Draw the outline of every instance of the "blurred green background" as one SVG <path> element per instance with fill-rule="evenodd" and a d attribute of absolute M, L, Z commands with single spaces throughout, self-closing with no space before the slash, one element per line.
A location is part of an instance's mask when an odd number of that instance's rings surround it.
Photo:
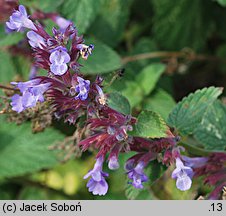
<path fill-rule="evenodd" d="M 174 106 L 181 98 L 197 89 L 212 85 L 225 87 L 226 80 L 226 0 L 96 0 L 22 0 L 18 3 L 26 6 L 30 14 L 38 10 L 46 12 L 56 12 L 65 18 L 74 21 L 79 33 L 84 35 L 87 43 L 92 43 L 96 46 L 93 55 L 85 62 L 81 62 L 84 66 L 81 70 L 89 77 L 93 77 L 97 74 L 102 74 L 107 84 L 117 73 L 117 69 L 125 68 L 125 73 L 110 86 L 105 88 L 105 92 L 119 91 L 128 98 L 135 114 L 142 109 L 150 109 L 156 111 L 165 119 Z M 157 181 L 140 193 L 132 191 L 126 184 L 126 178 L 123 168 L 123 164 L 129 155 L 121 156 L 121 168 L 115 172 L 111 172 L 108 181 L 110 186 L 108 194 L 103 197 L 94 196 L 86 190 L 86 181 L 82 178 L 93 165 L 94 161 L 94 154 L 86 153 L 80 158 L 70 160 L 65 163 L 59 163 L 62 159 L 61 152 L 49 151 L 48 147 L 63 140 L 65 136 L 72 135 L 74 128 L 54 121 L 53 126 L 40 133 L 33 135 L 29 121 L 19 126 L 14 123 L 6 123 L 5 117 L 1 115 L 0 138 L 0 199 L 138 199 L 195 199 L 201 194 L 205 194 L 210 189 L 202 185 L 202 181 L 195 181 L 192 189 L 186 192 L 181 192 L 176 189 L 174 180 L 170 180 L 170 169 Z M 18 50 L 24 37 L 24 33 L 5 34 L 4 23 L 9 17 L 13 7 L 6 1 L 0 0 L 0 83 L 6 85 L 13 80 L 27 80 L 32 62 L 29 57 L 19 55 Z M 54 24 L 51 20 L 43 21 L 49 33 Z M 164 71 L 152 66 L 157 63 L 165 64 Z M 149 86 L 148 91 L 144 93 L 141 87 L 145 82 Z M 43 70 L 39 74 L 46 74 Z M 27 45 L 28 54 L 30 49 Z M 149 53 L 145 57 L 144 53 Z"/>

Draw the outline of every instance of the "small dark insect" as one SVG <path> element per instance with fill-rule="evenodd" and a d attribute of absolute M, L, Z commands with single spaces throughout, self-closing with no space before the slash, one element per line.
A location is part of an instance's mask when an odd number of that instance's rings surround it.
<path fill-rule="evenodd" d="M 121 77 L 123 76 L 125 72 L 125 68 L 121 68 L 123 69 L 120 69 L 116 72 L 120 78 Z"/>
<path fill-rule="evenodd" d="M 113 77 L 111 78 L 110 83 L 106 86 L 111 86 L 114 81 L 119 78 L 123 77 L 123 76 L 125 73 L 125 68 L 121 68 L 123 69 L 120 69 L 113 73 Z"/>

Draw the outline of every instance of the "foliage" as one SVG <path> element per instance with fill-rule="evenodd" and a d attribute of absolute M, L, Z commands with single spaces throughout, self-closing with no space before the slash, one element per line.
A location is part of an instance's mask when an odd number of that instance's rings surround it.
<path fill-rule="evenodd" d="M 184 147 L 188 156 L 208 156 L 216 152 L 226 153 L 226 117 L 225 94 L 222 87 L 226 87 L 226 69 L 225 65 L 226 47 L 226 0 L 182 0 L 178 1 L 166 0 L 71 0 L 48 1 L 22 0 L 18 2 L 26 6 L 30 15 L 40 10 L 46 13 L 54 12 L 67 19 L 73 21 L 80 35 L 84 34 L 85 44 L 94 44 L 94 50 L 87 60 L 79 59 L 84 77 L 92 82 L 99 75 L 104 78 L 103 89 L 105 96 L 103 104 L 135 121 L 128 136 L 139 137 L 152 143 L 159 142 L 158 147 L 173 137 L 179 140 L 177 144 Z M 80 158 L 81 150 L 75 147 L 82 137 L 75 133 L 86 129 L 86 117 L 79 116 L 78 125 L 71 125 L 54 117 L 51 121 L 51 127 L 47 128 L 42 132 L 32 133 L 31 124 L 33 118 L 44 117 L 36 110 L 29 110 L 21 115 L 12 112 L 9 98 L 15 93 L 10 82 L 15 81 L 24 81 L 29 79 L 31 67 L 34 63 L 24 32 L 6 33 L 4 24 L 11 14 L 6 11 L 2 11 L 0 27 L 0 176 L 0 199 L 181 199 L 193 199 L 202 195 L 206 196 L 211 190 L 197 180 L 191 192 L 185 193 L 177 192 L 170 177 L 173 167 L 168 168 L 162 163 L 165 151 L 159 152 L 155 159 L 149 163 L 145 170 L 150 181 L 144 183 L 144 189 L 135 189 L 125 178 L 125 172 L 123 167 L 127 160 L 134 155 L 134 151 L 128 153 L 127 145 L 119 157 L 120 169 L 110 172 L 109 183 L 109 194 L 104 197 L 96 198 L 88 193 L 82 180 L 84 175 L 93 167 L 93 154 L 97 152 L 92 148 Z M 48 33 L 52 33 L 52 28 L 56 24 L 51 20 L 44 20 L 40 18 L 40 23 L 45 24 Z M 46 70 L 38 69 L 38 75 L 47 75 Z M 65 158 L 71 160 L 61 163 Z M 141 153 L 146 150 L 143 145 Z M 88 107 L 91 111 L 94 107 Z"/>

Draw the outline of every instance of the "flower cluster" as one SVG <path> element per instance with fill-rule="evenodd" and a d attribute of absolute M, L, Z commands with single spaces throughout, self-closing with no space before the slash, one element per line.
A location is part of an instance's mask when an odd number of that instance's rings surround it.
<path fill-rule="evenodd" d="M 173 135 L 168 127 L 165 138 L 150 139 L 129 135 L 137 121 L 137 119 L 130 115 L 126 115 L 111 108 L 108 105 L 107 95 L 103 91 L 103 79 L 98 76 L 93 81 L 86 79 L 80 71 L 79 57 L 87 60 L 94 50 L 94 45 L 85 45 L 83 38 L 78 33 L 72 22 L 52 13 L 44 13 L 40 11 L 35 13 L 29 17 L 24 6 L 20 5 L 13 13 L 6 24 L 8 31 L 24 31 L 28 30 L 27 35 L 28 43 L 32 49 L 35 62 L 32 66 L 30 76 L 30 80 L 26 82 L 14 82 L 10 83 L 21 93 L 12 96 L 11 101 L 12 110 L 20 113 L 41 103 L 46 100 L 54 111 L 54 115 L 56 119 L 62 119 L 70 124 L 75 125 L 81 116 L 85 116 L 86 120 L 85 126 L 86 130 L 85 136 L 78 144 L 84 152 L 91 148 L 97 150 L 96 161 L 94 168 L 85 175 L 84 179 L 90 178 L 87 184 L 89 191 L 96 195 L 105 195 L 108 190 L 108 184 L 106 180 L 109 174 L 103 171 L 103 165 L 106 157 L 108 162 L 108 169 L 115 170 L 120 167 L 119 154 L 131 151 L 136 153 L 130 158 L 129 158 L 124 166 L 125 172 L 128 176 L 128 183 L 139 189 L 144 188 L 144 183 L 148 181 L 148 177 L 145 173 L 145 168 L 154 160 L 161 160 L 164 165 L 176 164 L 176 168 L 172 173 L 172 178 L 176 180 L 176 184 L 177 188 L 183 191 L 190 189 L 192 182 L 192 178 L 195 176 L 207 175 L 206 183 L 224 185 L 221 180 L 226 178 L 225 169 L 221 164 L 215 164 L 216 159 L 226 161 L 225 155 L 221 157 L 217 154 L 207 158 L 190 158 L 180 154 L 181 149 L 177 144 L 180 138 Z M 52 35 L 49 35 L 45 30 L 42 25 L 34 22 L 33 19 L 45 19 L 47 18 L 52 19 L 60 28 L 52 28 Z M 38 67 L 47 70 L 46 76 L 37 76 Z M 210 169 L 212 174 L 208 175 Z"/>

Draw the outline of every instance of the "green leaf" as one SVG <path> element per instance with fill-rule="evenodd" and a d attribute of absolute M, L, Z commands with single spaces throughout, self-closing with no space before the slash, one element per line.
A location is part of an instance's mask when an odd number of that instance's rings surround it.
<path fill-rule="evenodd" d="M 101 6 L 99 15 L 97 17 L 92 24 L 90 29 L 89 32 L 92 32 L 93 35 L 100 40 L 107 44 L 111 46 L 115 46 L 120 40 L 121 39 L 124 32 L 125 27 L 129 17 L 129 11 L 131 4 L 134 0 L 110 0 L 112 1 L 107 0 L 103 0 L 103 4 Z"/>
<path fill-rule="evenodd" d="M 125 87 L 122 91 L 122 94 L 126 97 L 127 97 L 132 107 L 133 107 L 140 103 L 146 95 L 147 96 L 153 90 L 157 83 L 161 75 L 164 71 L 165 69 L 165 65 L 160 63 L 152 63 L 143 69 L 136 77 L 134 81 L 128 81 L 125 83 Z"/>
<path fill-rule="evenodd" d="M 169 125 L 176 128 L 182 135 L 188 135 L 193 133 L 193 132 L 200 123 L 202 119 L 204 114 L 209 106 L 213 103 L 222 92 L 223 88 L 208 87 L 210 88 L 205 88 L 201 90 L 197 90 L 195 93 L 191 93 L 188 97 L 183 98 L 183 100 L 176 105 L 176 106 L 170 114 L 168 120 Z"/>
<path fill-rule="evenodd" d="M 181 0 L 176 3 L 171 0 L 154 0 L 152 1 L 154 8 L 154 37 L 159 44 L 164 48 L 173 50 L 177 49 L 181 49 L 185 47 L 190 47 L 197 50 L 203 47 L 210 33 L 213 29 L 213 24 L 210 18 L 210 12 L 212 12 L 212 2 L 206 0 L 204 4 L 202 0 L 192 0 L 194 1 L 186 0 Z"/>
<path fill-rule="evenodd" d="M 226 6 L 226 0 L 215 0 L 222 6 Z"/>
<path fill-rule="evenodd" d="M 84 33 L 86 30 L 88 28 L 95 18 L 98 12 L 102 2 L 102 0 L 66 0 L 68 1 L 64 1 L 64 3 L 62 6 L 61 11 L 64 16 L 73 21 L 79 32 L 80 33 Z M 102 28 L 104 28 L 103 25 Z"/>
<path fill-rule="evenodd" d="M 1 47 L 14 45 L 16 44 L 20 41 L 25 37 L 24 34 L 18 33 L 13 33 L 9 34 L 6 34 L 3 39 L 2 37 L 0 40 L 0 45 Z"/>
<path fill-rule="evenodd" d="M 147 168 L 149 175 L 150 185 L 152 185 L 164 174 L 167 169 L 168 168 L 164 165 L 163 165 L 157 161 L 156 160 L 151 162 L 150 162 Z"/>
<path fill-rule="evenodd" d="M 151 200 L 155 199 L 154 196 L 148 188 L 146 185 L 144 188 L 145 189 L 138 189 L 133 187 L 133 185 L 129 184 L 128 183 L 126 180 L 125 194 L 127 199 L 132 200 Z"/>
<path fill-rule="evenodd" d="M 13 62 L 9 53 L 5 51 L 0 51 L 0 82 L 2 83 L 6 83 L 10 82 L 16 73 L 16 70 L 13 64 Z"/>
<path fill-rule="evenodd" d="M 220 101 L 216 101 L 213 105 L 209 107 L 203 118 L 201 122 L 197 128 L 194 133 L 195 138 L 199 141 L 204 145 L 205 149 L 216 151 L 221 151 L 226 150 L 226 108 Z"/>
<path fill-rule="evenodd" d="M 169 114 L 172 110 L 176 104 L 172 96 L 162 89 L 158 89 L 155 91 L 144 101 L 143 105 L 143 109 L 147 110 L 151 110 L 158 113 L 162 116 L 164 120 L 167 120 Z"/>
<path fill-rule="evenodd" d="M 137 136 L 149 138 L 155 138 L 166 137 L 168 128 L 166 124 L 162 118 L 161 119 L 160 115 L 152 111 L 143 111 L 139 114 L 137 122 L 135 126 L 135 130 L 132 133 L 132 135 Z"/>
<path fill-rule="evenodd" d="M 165 70 L 166 66 L 160 63 L 153 63 L 146 67 L 140 72 L 136 78 L 136 80 L 139 84 L 142 89 L 142 90 L 144 93 L 144 95 L 148 95 L 154 88 L 157 82 L 162 74 Z"/>
<path fill-rule="evenodd" d="M 46 129 L 44 132 L 36 134 L 32 134 L 30 124 L 26 123 L 20 126 L 18 126 L 12 123 L 8 123 L 1 117 L 0 138 L 1 136 L 0 145 L 0 177 L 10 177 L 22 175 L 40 170 L 40 169 L 52 167 L 57 164 L 56 154 L 52 151 L 48 151 L 48 147 L 56 141 L 60 141 L 63 137 L 59 132 L 51 128 Z"/>
<path fill-rule="evenodd" d="M 110 93 L 108 97 L 108 101 L 107 102 L 110 108 L 115 109 L 115 110 L 124 114 L 127 115 L 131 114 L 131 108 L 129 102 L 126 97 L 122 96 L 121 94 L 117 92 L 112 92 L 114 93 Z"/>
<path fill-rule="evenodd" d="M 81 71 L 86 74 L 97 74 L 109 72 L 120 68 L 122 66 L 120 57 L 116 52 L 106 45 L 100 42 L 96 41 L 92 41 L 92 42 L 95 46 L 95 48 L 92 54 L 87 60 L 82 60 L 82 58 L 80 62 L 83 66 L 82 68 L 81 66 Z"/>

